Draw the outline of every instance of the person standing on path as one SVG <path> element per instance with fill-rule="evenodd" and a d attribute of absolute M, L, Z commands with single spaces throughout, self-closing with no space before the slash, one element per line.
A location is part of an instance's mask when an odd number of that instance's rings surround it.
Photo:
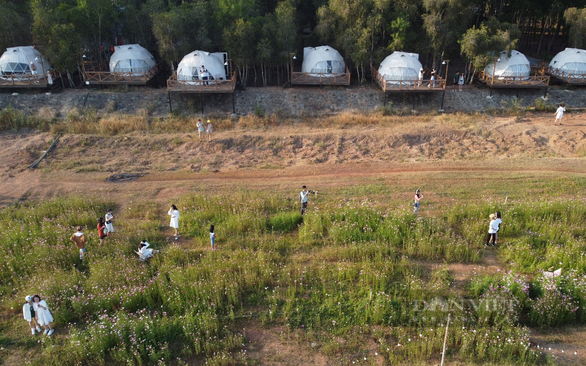
<path fill-rule="evenodd" d="M 210 120 L 207 120 L 207 125 L 206 129 L 208 142 L 212 141 L 211 140 L 211 137 L 213 132 L 213 128 L 212 124 Z"/>
<path fill-rule="evenodd" d="M 495 246 L 496 236 L 496 234 L 498 230 L 496 220 L 496 215 L 494 214 L 490 214 L 489 219 L 490 217 L 490 220 L 488 232 L 488 236 L 487 241 L 485 245 L 488 246 Z"/>
<path fill-rule="evenodd" d="M 459 88 L 460 93 L 461 92 L 465 81 L 464 76 L 464 74 L 462 73 L 459 78 L 458 84 Z"/>
<path fill-rule="evenodd" d="M 565 111 L 565 107 L 564 107 L 563 103 L 560 103 L 555 113 L 555 121 L 554 125 L 557 125 L 558 121 L 560 126 L 562 125 L 562 121 L 563 115 Z"/>
<path fill-rule="evenodd" d="M 304 184 L 302 187 L 302 190 L 299 197 L 301 205 L 301 215 L 304 215 L 307 210 L 308 203 L 308 199 L 310 192 L 310 190 L 309 192 Z"/>
<path fill-rule="evenodd" d="M 420 201 L 423 197 L 423 195 L 419 189 L 417 189 L 415 193 L 413 207 L 414 205 L 414 209 L 413 213 L 416 214 L 420 213 L 419 212 L 420 206 Z"/>
<path fill-rule="evenodd" d="M 212 250 L 216 250 L 215 245 L 215 239 L 216 237 L 214 225 L 210 225 L 210 230 L 209 235 L 210 233 L 210 238 L 211 242 Z"/>
<path fill-rule="evenodd" d="M 105 223 L 107 231 L 106 235 L 109 236 L 110 236 L 110 234 L 114 232 L 113 222 L 115 218 L 112 212 L 112 210 L 113 209 L 109 208 L 106 215 L 105 216 Z"/>
<path fill-rule="evenodd" d="M 455 91 L 457 86 L 459 82 L 460 77 L 460 73 L 458 72 L 456 72 L 453 79 L 453 90 Z"/>
<path fill-rule="evenodd" d="M 54 330 L 51 324 L 54 320 L 52 315 L 45 300 L 41 300 L 40 295 L 34 295 L 33 298 L 34 304 L 33 304 L 36 316 L 37 323 L 45 329 L 43 334 L 50 336 L 53 334 Z"/>
<path fill-rule="evenodd" d="M 494 244 L 497 245 L 498 237 L 498 232 L 500 231 L 500 227 L 502 223 L 501 212 L 499 211 L 497 211 L 495 215 L 496 216 L 495 220 L 496 232 L 494 238 Z"/>
<path fill-rule="evenodd" d="M 23 306 L 23 313 L 24 319 L 28 321 L 31 328 L 32 335 L 35 335 L 36 331 L 40 333 L 42 331 L 39 325 L 36 320 L 36 312 L 35 312 L 33 299 L 30 295 L 25 297 L 25 303 Z"/>
<path fill-rule="evenodd" d="M 80 256 L 80 260 L 83 260 L 86 250 L 87 239 L 82 231 L 82 227 L 78 225 L 77 230 L 77 232 L 73 234 L 70 238 L 71 241 L 75 243 L 79 250 Z"/>
<path fill-rule="evenodd" d="M 203 132 L 204 134 L 204 125 L 201 119 L 198 119 L 198 121 L 196 125 L 198 129 L 198 134 L 199 140 L 201 143 Z"/>
<path fill-rule="evenodd" d="M 102 217 L 101 216 L 98 220 L 97 227 L 100 244 L 102 244 L 104 239 L 108 236 L 106 234 L 105 232 L 106 226 Z"/>
<path fill-rule="evenodd" d="M 177 239 L 179 235 L 178 234 L 178 229 L 179 225 L 178 222 L 180 215 L 179 211 L 176 206 L 172 204 L 167 214 L 171 216 L 170 221 L 170 227 L 174 228 L 175 233 L 174 234 L 175 238 Z"/>

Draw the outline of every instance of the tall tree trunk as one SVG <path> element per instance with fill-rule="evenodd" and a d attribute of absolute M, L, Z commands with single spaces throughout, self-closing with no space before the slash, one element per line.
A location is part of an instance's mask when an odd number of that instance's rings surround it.
<path fill-rule="evenodd" d="M 543 39 L 545 31 L 549 22 L 550 22 L 551 16 L 551 14 L 545 21 L 542 26 L 541 34 L 540 37 L 538 45 L 536 55 L 537 53 L 537 57 L 539 57 L 540 52 Z"/>
<path fill-rule="evenodd" d="M 557 21 L 557 23 L 555 32 L 551 34 L 550 39 L 550 41 L 547 49 L 547 53 L 551 53 L 552 46 L 554 42 L 555 38 L 557 38 L 559 35 L 561 27 L 561 18 L 558 14 Z"/>

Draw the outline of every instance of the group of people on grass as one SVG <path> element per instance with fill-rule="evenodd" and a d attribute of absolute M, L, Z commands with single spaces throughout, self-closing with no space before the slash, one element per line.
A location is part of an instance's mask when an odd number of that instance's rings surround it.
<path fill-rule="evenodd" d="M 51 324 L 54 320 L 52 315 L 45 300 L 42 300 L 39 295 L 30 296 L 29 295 L 25 297 L 25 303 L 23 306 L 23 314 L 24 318 L 29 324 L 31 329 L 32 335 L 43 332 L 44 335 L 50 336 L 55 332 Z"/>
<path fill-rule="evenodd" d="M 207 125 L 205 125 L 205 132 L 207 135 L 207 141 L 210 142 L 212 137 L 213 130 L 213 126 L 210 120 L 207 120 Z M 204 134 L 204 124 L 201 119 L 198 119 L 198 121 L 196 125 L 198 129 L 198 134 L 199 140 L 201 143 L 202 139 L 202 135 Z"/>

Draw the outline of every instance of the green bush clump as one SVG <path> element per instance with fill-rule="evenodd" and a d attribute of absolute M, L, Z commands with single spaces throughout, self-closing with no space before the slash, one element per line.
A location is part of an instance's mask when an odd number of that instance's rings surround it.
<path fill-rule="evenodd" d="M 303 217 L 300 213 L 296 212 L 283 212 L 275 215 L 270 218 L 268 224 L 269 229 L 280 232 L 290 232 L 296 229 L 303 221 Z"/>

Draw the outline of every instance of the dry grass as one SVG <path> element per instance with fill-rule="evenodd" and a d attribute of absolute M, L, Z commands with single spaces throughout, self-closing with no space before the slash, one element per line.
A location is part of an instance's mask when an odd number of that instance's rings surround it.
<path fill-rule="evenodd" d="M 58 113 L 52 108 L 48 106 L 43 106 L 38 110 L 37 117 L 47 121 L 53 121 L 58 117 Z"/>

